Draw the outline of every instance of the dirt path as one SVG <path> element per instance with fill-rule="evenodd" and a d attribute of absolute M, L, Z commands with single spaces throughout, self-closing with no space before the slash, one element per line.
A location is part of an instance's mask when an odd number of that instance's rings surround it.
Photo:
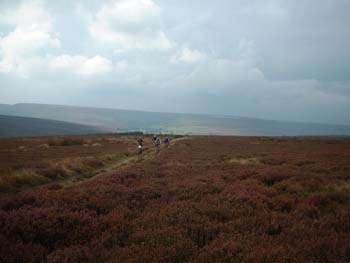
<path fill-rule="evenodd" d="M 91 171 L 87 176 L 86 174 L 71 176 L 73 177 L 59 179 L 51 181 L 51 182 L 35 186 L 28 187 L 20 189 L 18 192 L 10 193 L 0 193 L 0 199 L 3 198 L 21 193 L 35 191 L 42 188 L 56 189 L 67 188 L 80 184 L 87 181 L 95 179 L 97 177 L 110 175 L 110 174 L 128 166 L 148 160 L 155 158 L 157 155 L 155 147 L 151 144 L 145 148 L 142 154 L 137 154 L 137 149 L 135 144 L 135 154 L 116 161 L 112 163 L 106 165 L 101 168 L 95 169 Z M 191 139 L 188 137 L 180 137 L 182 138 L 172 139 L 170 143 L 169 148 L 176 144 L 178 142 L 182 140 L 186 140 Z M 160 152 L 160 154 L 168 149 L 162 145 Z"/>
<path fill-rule="evenodd" d="M 106 166 L 93 172 L 89 177 L 77 177 L 69 178 L 65 180 L 60 182 L 60 185 L 65 188 L 79 184 L 87 181 L 92 180 L 98 177 L 109 175 L 114 172 L 120 169 L 131 165 L 137 163 L 155 158 L 157 155 L 156 150 L 154 146 L 149 146 L 143 150 L 142 154 L 138 154 L 125 158 L 114 163 Z M 162 146 L 159 154 L 171 147 L 180 141 L 189 139 L 189 137 L 183 137 L 171 140 L 169 147 Z"/>

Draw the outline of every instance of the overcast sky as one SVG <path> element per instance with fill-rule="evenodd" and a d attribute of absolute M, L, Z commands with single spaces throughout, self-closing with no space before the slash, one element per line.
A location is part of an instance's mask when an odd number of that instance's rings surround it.
<path fill-rule="evenodd" d="M 185 0 L 98 0 L 24 1 L 0 0 L 0 103 L 30 102 L 105 107 L 170 112 L 206 113 L 245 116 L 281 120 L 350 124 L 350 0 L 344 0 Z"/>

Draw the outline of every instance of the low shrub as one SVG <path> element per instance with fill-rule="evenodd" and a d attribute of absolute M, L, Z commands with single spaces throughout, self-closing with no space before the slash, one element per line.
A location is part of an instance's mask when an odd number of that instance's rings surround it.
<path fill-rule="evenodd" d="M 82 145 L 87 143 L 86 140 L 85 140 L 81 138 L 68 138 L 54 137 L 49 139 L 47 144 L 50 146 L 69 146 L 78 145 Z"/>
<path fill-rule="evenodd" d="M 12 187 L 8 180 L 2 176 L 0 178 L 0 192 L 5 193 L 7 193 L 11 191 L 12 189 Z"/>
<path fill-rule="evenodd" d="M 283 175 L 273 174 L 269 175 L 267 175 L 262 178 L 262 183 L 267 186 L 273 186 L 274 184 L 284 180 L 286 178 Z"/>
<path fill-rule="evenodd" d="M 11 182 L 15 185 L 26 185 L 33 186 L 49 181 L 45 177 L 40 175 L 33 171 L 29 170 L 25 170 L 17 172 L 16 173 L 10 176 L 10 182 Z"/>
<path fill-rule="evenodd" d="M 48 167 L 41 171 L 40 174 L 52 180 L 60 179 L 65 178 L 72 176 L 72 171 L 67 168 L 63 163 L 50 163 Z"/>

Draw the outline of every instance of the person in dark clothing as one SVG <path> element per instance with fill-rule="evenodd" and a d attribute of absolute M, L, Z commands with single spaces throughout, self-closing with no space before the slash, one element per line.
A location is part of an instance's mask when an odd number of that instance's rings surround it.
<path fill-rule="evenodd" d="M 161 139 L 157 136 L 155 141 L 156 153 L 159 154 L 160 152 Z"/>
<path fill-rule="evenodd" d="M 152 139 L 153 143 L 156 143 L 157 137 L 156 135 L 153 135 Z"/>
<path fill-rule="evenodd" d="M 138 146 L 139 144 L 142 148 L 143 146 L 143 139 L 140 137 L 138 140 Z"/>
<path fill-rule="evenodd" d="M 164 143 L 166 147 L 168 147 L 170 143 L 169 137 L 167 137 L 164 139 Z"/>
<path fill-rule="evenodd" d="M 143 150 L 143 140 L 144 139 L 140 138 L 138 140 L 138 154 L 141 154 Z"/>

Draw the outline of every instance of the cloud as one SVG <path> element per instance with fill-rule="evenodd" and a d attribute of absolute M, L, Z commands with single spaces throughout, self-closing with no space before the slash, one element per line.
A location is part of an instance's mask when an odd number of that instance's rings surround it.
<path fill-rule="evenodd" d="M 222 0 L 219 4 L 212 1 L 126 0 L 30 1 L 22 0 L 0 1 L 0 85 L 2 102 L 34 101 L 52 103 L 65 103 L 153 110 L 157 111 L 198 112 L 242 115 L 278 119 L 326 122 L 349 123 L 350 87 L 350 59 L 348 49 L 350 42 L 348 31 L 350 0 L 320 0 L 317 5 L 312 0 L 303 2 L 271 0 L 262 1 Z"/>
<path fill-rule="evenodd" d="M 266 1 L 251 1 L 249 5 L 244 5 L 241 10 L 241 14 L 248 15 L 257 16 L 257 15 L 266 17 L 267 16 L 270 18 L 285 19 L 289 17 L 288 1 L 264 0 Z"/>
<path fill-rule="evenodd" d="M 53 55 L 49 54 L 50 48 L 56 49 L 60 47 L 61 43 L 57 36 L 58 35 L 54 30 L 49 12 L 45 9 L 45 5 L 43 1 L 22 1 L 12 17 L 6 11 L 2 17 L 2 21 L 12 26 L 13 30 L 8 32 L 5 36 L 0 38 L 0 73 L 13 73 L 23 78 L 29 78 L 35 72 L 40 72 L 44 68 L 48 67 L 53 70 L 80 75 L 97 75 L 113 71 L 113 63 L 108 59 L 98 55 L 88 57 L 80 55 L 69 55 L 65 54 L 59 55 Z"/>
<path fill-rule="evenodd" d="M 242 85 L 246 86 L 255 84 L 262 81 L 264 79 L 264 75 L 260 68 L 257 66 L 254 45 L 253 41 L 242 38 L 238 43 L 236 48 L 232 50 L 232 56 L 223 58 L 216 56 L 209 56 L 196 50 L 192 50 L 184 47 L 178 54 L 172 57 L 171 62 L 180 62 L 193 63 L 193 68 L 189 71 L 185 71 L 181 77 L 177 77 L 176 81 L 180 82 L 175 85 L 189 89 L 195 89 L 199 91 L 206 91 L 217 92 L 225 90 L 240 89 Z M 194 62 L 202 61 L 200 63 L 194 64 Z"/>
<path fill-rule="evenodd" d="M 321 82 L 315 79 L 305 79 L 278 81 L 272 81 L 267 78 L 259 65 L 254 41 L 242 37 L 229 55 L 223 58 L 213 56 L 200 63 L 193 65 L 192 69 L 187 68 L 184 72 L 164 84 L 163 90 L 167 92 L 173 98 L 179 96 L 192 98 L 191 107 L 181 104 L 182 111 L 194 111 L 203 112 L 202 105 L 210 105 L 210 112 L 221 114 L 227 111 L 234 115 L 251 116 L 272 119 L 302 121 L 308 121 L 323 118 L 330 122 L 336 123 L 343 119 L 346 107 L 349 103 L 349 98 L 342 94 L 326 93 L 320 88 Z M 332 107 L 332 113 L 325 113 L 322 118 L 320 113 L 325 108 Z"/>
<path fill-rule="evenodd" d="M 183 47 L 181 51 L 172 56 L 170 62 L 174 63 L 178 63 L 182 62 L 187 63 L 194 63 L 205 60 L 207 57 L 207 55 L 199 51 L 199 50 L 187 48 L 188 47 Z"/>
<path fill-rule="evenodd" d="M 39 54 L 41 50 L 52 47 L 56 48 L 60 46 L 60 42 L 53 31 L 50 17 L 47 13 L 41 1 L 31 1 L 29 2 L 22 2 L 19 8 L 12 17 L 8 17 L 8 22 L 14 26 L 14 29 L 4 36 L 0 38 L 0 73 L 14 73 L 26 78 L 30 71 L 30 66 L 33 65 L 32 61 L 39 61 Z"/>
<path fill-rule="evenodd" d="M 105 58 L 98 55 L 89 58 L 84 56 L 78 55 L 70 56 L 72 55 L 61 55 L 54 58 L 49 62 L 50 69 L 67 71 L 79 75 L 96 75 L 108 73 L 113 70 L 113 65 L 111 61 Z"/>
<path fill-rule="evenodd" d="M 123 51 L 135 49 L 140 50 L 167 50 L 174 46 L 174 44 L 161 29 L 160 16 L 160 7 L 151 0 L 117 0 L 104 4 L 96 14 L 92 23 L 90 24 L 89 29 L 90 34 L 98 41 L 113 45 L 117 51 Z"/>

